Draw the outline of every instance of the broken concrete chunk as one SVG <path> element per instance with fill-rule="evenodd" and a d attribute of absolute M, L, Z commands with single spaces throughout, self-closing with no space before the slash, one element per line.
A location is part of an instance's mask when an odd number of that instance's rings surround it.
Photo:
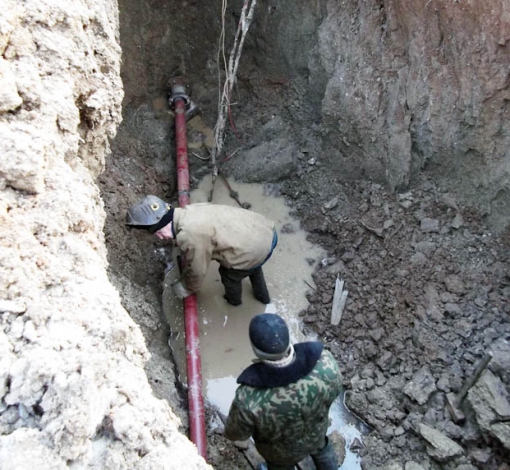
<path fill-rule="evenodd" d="M 485 370 L 475 385 L 468 392 L 467 398 L 475 413 L 477 421 L 481 429 L 498 439 L 506 449 L 510 450 L 510 422 L 504 420 L 510 416 L 510 406 L 509 395 L 502 381 L 489 370 Z"/>
<path fill-rule="evenodd" d="M 408 382 L 404 388 L 404 392 L 407 396 L 421 405 L 425 404 L 428 400 L 431 394 L 437 390 L 435 380 L 431 373 L 427 367 L 423 367 L 413 376 L 410 382 Z"/>
<path fill-rule="evenodd" d="M 438 233 L 439 231 L 439 221 L 436 219 L 425 218 L 421 219 L 421 225 L 420 227 L 423 232 L 430 233 Z"/>
<path fill-rule="evenodd" d="M 420 434 L 428 442 L 427 451 L 428 455 L 439 462 L 445 462 L 464 453 L 463 448 L 454 441 L 442 433 L 433 428 L 421 422 L 418 429 Z"/>

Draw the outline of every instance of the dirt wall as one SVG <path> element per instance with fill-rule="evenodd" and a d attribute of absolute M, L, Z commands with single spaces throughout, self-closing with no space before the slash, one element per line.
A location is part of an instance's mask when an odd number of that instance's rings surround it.
<path fill-rule="evenodd" d="M 113 136 L 119 123 L 123 90 L 120 78 L 120 51 L 117 1 L 67 1 L 57 2 L 8 0 L 2 4 L 0 23 L 0 408 L 0 468 L 67 468 L 72 464 L 80 468 L 209 468 L 190 442 L 179 431 L 180 422 L 167 403 L 154 397 L 143 368 L 150 358 L 142 333 L 121 305 L 119 296 L 106 275 L 107 264 L 103 230 L 105 212 L 94 178 L 103 170 L 109 137 Z"/>
<path fill-rule="evenodd" d="M 307 155 L 313 153 L 339 177 L 346 180 L 370 178 L 399 191 L 413 186 L 421 172 L 428 174 L 446 189 L 453 191 L 462 199 L 480 204 L 493 227 L 503 229 L 509 220 L 509 112 L 510 82 L 508 66 L 510 59 L 510 5 L 503 0 L 481 1 L 456 1 L 436 0 L 417 2 L 409 0 L 333 1 L 266 1 L 259 2 L 255 21 L 251 28 L 240 70 L 240 82 L 250 91 L 242 96 L 243 108 L 247 103 L 266 106 L 265 123 L 274 115 L 282 115 L 292 123 L 293 138 Z M 237 117 L 237 127 L 250 133 L 262 125 L 249 117 Z M 244 113 L 237 105 L 233 115 Z"/>

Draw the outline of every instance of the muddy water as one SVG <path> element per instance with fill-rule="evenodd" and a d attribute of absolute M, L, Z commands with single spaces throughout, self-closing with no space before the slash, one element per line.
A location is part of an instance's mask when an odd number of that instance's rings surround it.
<path fill-rule="evenodd" d="M 199 312 L 204 393 L 208 400 L 219 408 L 222 412 L 227 413 L 236 388 L 235 379 L 254 357 L 249 343 L 248 328 L 251 318 L 258 313 L 278 313 L 288 322 L 293 342 L 303 341 L 303 336 L 299 329 L 298 314 L 307 307 L 306 293 L 314 284 L 311 276 L 315 267 L 325 256 L 323 250 L 307 241 L 305 232 L 300 229 L 299 222 L 291 217 L 283 199 L 269 195 L 262 185 L 250 184 L 240 184 L 230 181 L 232 188 L 239 193 L 240 199 L 251 204 L 251 209 L 275 221 L 279 237 L 278 245 L 269 261 L 263 267 L 272 303 L 266 306 L 253 298 L 251 286 L 248 279 L 243 280 L 243 303 L 239 306 L 231 306 L 223 299 L 224 289 L 219 276 L 217 262 L 211 262 L 207 276 L 197 297 Z M 171 345 L 176 351 L 179 372 L 184 382 L 186 373 L 184 358 L 182 353 L 183 339 L 182 301 L 175 299 L 169 285 L 177 275 L 175 268 L 165 278 L 164 306 L 165 314 L 170 323 L 172 332 Z M 222 179 L 217 178 L 212 203 L 237 206 Z M 191 203 L 207 202 L 211 179 L 206 177 L 191 195 Z"/>
<path fill-rule="evenodd" d="M 254 184 L 242 184 L 229 180 L 232 189 L 238 192 L 240 201 L 251 203 L 251 209 L 275 221 L 280 241 L 272 256 L 263 268 L 272 303 L 266 306 L 254 299 L 248 278 L 243 281 L 243 304 L 235 307 L 228 304 L 223 298 L 224 290 L 218 271 L 218 263 L 213 261 L 197 298 L 199 317 L 203 388 L 204 398 L 226 415 L 235 394 L 236 378 L 251 362 L 254 357 L 248 338 L 248 328 L 251 318 L 258 313 L 278 313 L 288 322 L 293 343 L 314 338 L 304 338 L 299 327 L 299 312 L 307 308 L 306 292 L 314 287 L 312 274 L 316 266 L 326 255 L 321 248 L 313 245 L 306 240 L 306 233 L 300 227 L 299 221 L 291 217 L 289 209 L 282 198 L 271 195 L 271 187 Z M 172 294 L 171 283 L 179 275 L 175 267 L 166 275 L 163 299 L 163 309 L 172 331 L 169 343 L 173 350 L 181 382 L 186 384 L 186 370 L 184 340 L 183 303 Z M 340 400 L 334 406 L 333 428 L 343 433 L 348 443 L 360 435 L 357 429 L 343 417 L 347 411 Z M 213 203 L 237 206 L 236 201 L 229 196 L 229 191 L 223 180 L 218 178 L 215 185 Z M 191 195 L 191 203 L 207 202 L 211 181 L 208 176 Z M 360 468 L 356 465 L 344 466 L 340 468 L 351 469 Z M 352 460 L 352 454 L 347 457 Z"/>

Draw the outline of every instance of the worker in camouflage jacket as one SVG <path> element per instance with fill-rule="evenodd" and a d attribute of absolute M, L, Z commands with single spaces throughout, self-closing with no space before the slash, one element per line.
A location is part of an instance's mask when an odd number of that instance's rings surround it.
<path fill-rule="evenodd" d="M 216 260 L 219 264 L 219 271 L 225 290 L 224 298 L 232 305 L 242 304 L 242 279 L 249 277 L 255 298 L 265 304 L 270 303 L 270 298 L 262 269 L 262 265 L 270 258 L 278 240 L 274 222 L 255 212 L 230 206 L 201 203 L 187 205 L 183 208 L 172 208 L 170 204 L 151 194 L 127 210 L 126 225 L 133 228 L 144 229 L 161 239 L 173 240 L 184 256 L 185 261 L 180 279 L 172 286 L 178 297 L 183 298 L 198 292 L 205 277 L 211 260 Z"/>
<path fill-rule="evenodd" d="M 244 370 L 237 380 L 239 384 L 225 424 L 225 436 L 231 440 L 245 440 L 253 436 L 257 449 L 267 462 L 259 465 L 258 469 L 279 470 L 290 470 L 309 454 L 318 470 L 338 470 L 337 458 L 326 434 L 329 423 L 329 407 L 342 391 L 342 377 L 336 361 L 320 342 L 302 342 L 294 345 L 290 344 L 289 333 L 286 323 L 279 315 L 266 313 L 255 316 L 250 322 L 249 333 L 251 344 L 258 361 Z"/>

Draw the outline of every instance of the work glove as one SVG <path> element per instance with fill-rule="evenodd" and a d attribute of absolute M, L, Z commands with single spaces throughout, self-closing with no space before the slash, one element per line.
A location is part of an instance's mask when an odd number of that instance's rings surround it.
<path fill-rule="evenodd" d="M 172 285 L 174 292 L 178 298 L 183 299 L 191 295 L 193 293 L 187 289 L 181 281 L 177 281 Z"/>

